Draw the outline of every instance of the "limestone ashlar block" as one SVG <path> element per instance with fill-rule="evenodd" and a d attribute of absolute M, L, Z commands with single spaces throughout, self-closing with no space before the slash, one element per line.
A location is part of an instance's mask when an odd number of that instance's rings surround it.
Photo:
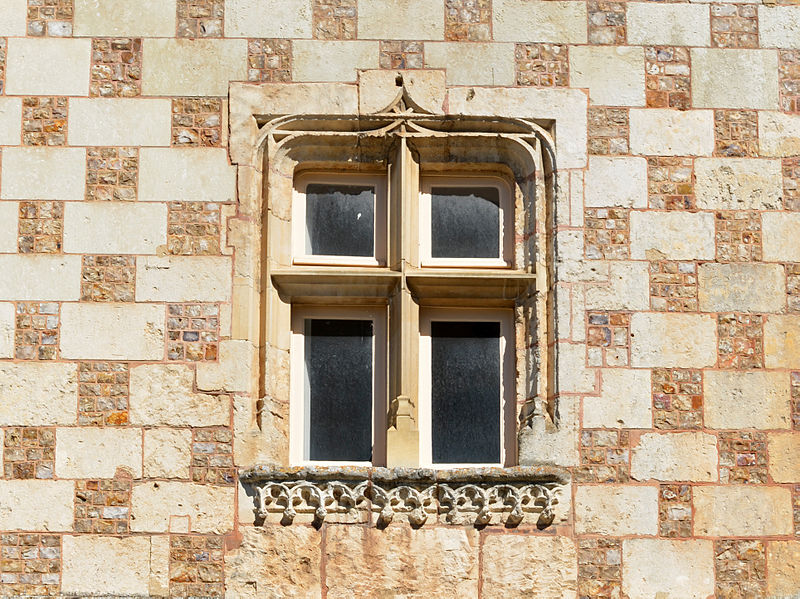
<path fill-rule="evenodd" d="M 0 273 L 5 273 L 0 278 L 0 300 L 23 301 L 78 301 L 80 294 L 81 270 L 81 256 L 17 254 L 2 254 L 0 258 Z"/>
<path fill-rule="evenodd" d="M 307 0 L 227 0 L 225 4 L 225 37 L 276 38 L 310 38 L 312 29 L 311 2 Z"/>
<path fill-rule="evenodd" d="M 775 432 L 768 435 L 769 473 L 773 480 L 778 483 L 800 483 L 800 432 Z"/>
<path fill-rule="evenodd" d="M 85 37 L 174 37 L 176 25 L 176 0 L 138 0 L 134 4 L 128 0 L 74 0 L 74 32 L 76 36 Z"/>
<path fill-rule="evenodd" d="M 797 241 L 796 235 L 800 228 L 800 213 L 788 212 L 770 212 L 762 214 L 762 231 L 763 259 L 767 261 L 800 262 L 800 245 Z"/>
<path fill-rule="evenodd" d="M 61 356 L 67 359 L 120 360 L 162 360 L 165 352 L 165 329 L 166 311 L 163 305 L 145 304 L 104 304 L 82 303 L 80 304 L 63 304 L 61 311 Z"/>
<path fill-rule="evenodd" d="M 247 41 L 242 39 L 145 39 L 143 43 L 143 62 L 142 91 L 144 95 L 163 96 L 227 96 L 229 80 L 247 80 Z"/>
<path fill-rule="evenodd" d="M 794 540 L 790 541 L 770 541 L 767 545 L 767 593 L 769 597 L 793 597 L 800 593 L 800 541 Z"/>
<path fill-rule="evenodd" d="M 0 97 L 0 146 L 10 146 L 19 145 L 21 141 L 22 103 L 22 99 L 13 97 Z"/>
<path fill-rule="evenodd" d="M 91 54 L 91 39 L 49 38 L 9 38 L 6 62 L 6 80 L 5 95 L 41 95 L 88 96 Z"/>
<path fill-rule="evenodd" d="M 199 391 L 208 391 L 245 392 L 252 389 L 253 380 L 258 354 L 257 350 L 249 340 L 222 340 L 219 345 L 219 360 L 215 362 L 197 363 L 196 383 Z"/>
<path fill-rule="evenodd" d="M 117 202 L 83 202 L 66 204 L 64 214 L 64 251 L 70 253 L 101 254 L 155 254 L 159 247 L 166 244 L 167 232 L 167 205 L 162 203 Z"/>
<path fill-rule="evenodd" d="M 786 282 L 785 271 L 782 265 L 753 263 L 732 263 L 728 264 L 706 263 L 698 267 L 698 289 L 699 307 L 701 312 L 746 312 L 771 313 L 784 311 L 786 304 Z"/>
<path fill-rule="evenodd" d="M 62 591 L 69 594 L 82 595 L 110 594 L 132 596 L 149 596 L 151 560 L 151 538 L 146 536 L 116 537 L 93 535 L 64 535 L 62 542 Z"/>
<path fill-rule="evenodd" d="M 586 188 L 585 205 L 589 207 L 623 207 L 646 208 L 648 195 L 647 186 L 647 162 L 645 158 L 637 157 L 613 156 L 589 156 L 589 167 L 586 177 Z"/>
<path fill-rule="evenodd" d="M 800 369 L 800 315 L 769 315 L 766 320 L 764 327 L 764 344 L 765 364 L 766 368 L 777 368 Z M 795 230 L 792 235 L 797 235 Z"/>
<path fill-rule="evenodd" d="M 136 301 L 171 302 L 229 302 L 231 297 L 232 271 L 232 261 L 230 257 L 222 256 L 186 256 L 152 257 L 138 257 L 136 261 Z"/>
<path fill-rule="evenodd" d="M 789 488 L 757 485 L 731 485 L 727 486 L 694 486 L 693 491 L 694 521 L 694 533 L 699 536 L 721 536 L 719 537 L 786 535 L 793 535 L 793 524 L 791 492 Z"/>
<path fill-rule="evenodd" d="M 644 212 L 632 211 L 630 217 L 631 257 L 636 260 L 648 259 L 655 260 L 713 260 L 715 256 L 715 225 L 713 213 L 694 213 L 677 211 L 663 212 Z"/>
<path fill-rule="evenodd" d="M 2 176 L 0 180 L 0 198 L 16 200 L 83 200 L 85 191 L 86 150 L 80 148 L 33 147 L 9 147 L 2 150 Z"/>
<path fill-rule="evenodd" d="M 143 452 L 143 471 L 145 477 L 162 478 L 177 478 L 188 479 L 190 475 L 192 432 L 186 429 L 162 428 L 144 429 Z"/>
<path fill-rule="evenodd" d="M 15 304 L 11 302 L 0 302 L 0 359 L 13 358 L 14 354 L 15 321 L 16 315 Z"/>
<path fill-rule="evenodd" d="M 133 367 L 130 372 L 130 420 L 132 424 L 147 426 L 212 426 L 227 425 L 230 421 L 230 405 L 228 396 L 197 393 L 193 391 L 194 377 L 194 370 L 185 365 L 175 364 L 155 364 Z"/>
<path fill-rule="evenodd" d="M 514 61 L 514 45 L 510 43 L 470 43 L 466 44 L 458 42 L 433 42 L 425 44 L 425 68 L 446 69 L 447 84 L 452 85 L 472 85 L 505 86 L 514 85 L 515 80 Z"/>
<path fill-rule="evenodd" d="M 714 548 L 712 540 L 630 539 L 624 539 L 622 547 L 623 551 L 622 564 L 622 588 L 628 599 L 652 599 L 656 596 L 660 599 L 704 599 L 714 595 L 715 587 Z"/>
<path fill-rule="evenodd" d="M 169 146 L 171 142 L 171 103 L 170 99 L 146 98 L 80 98 L 71 100 L 68 121 L 70 145 L 85 146 Z"/>
<path fill-rule="evenodd" d="M 715 435 L 698 432 L 680 432 L 678 433 L 645 433 L 639 439 L 638 443 L 633 448 L 631 456 L 631 475 L 634 480 L 646 481 L 651 479 L 662 481 L 717 482 L 718 454 Z"/>
<path fill-rule="evenodd" d="M 0 253 L 17 253 L 18 247 L 18 228 L 19 206 L 18 202 L 8 201 L 0 201 L 0 223 L 4 223 L 0 230 Z"/>
<path fill-rule="evenodd" d="M 652 424 L 652 409 L 650 371 L 645 369 L 605 368 L 601 371 L 601 384 L 599 397 L 588 396 L 584 398 L 583 423 L 586 428 L 650 428 Z"/>
<path fill-rule="evenodd" d="M 360 0 L 358 6 L 358 39 L 395 40 L 444 40 L 444 13 L 441 4 L 427 0 Z"/>
<path fill-rule="evenodd" d="M 113 478 L 117 469 L 121 467 L 130 471 L 134 478 L 142 478 L 142 429 L 113 427 L 105 428 L 81 427 L 79 428 L 60 428 L 56 429 L 55 474 L 60 478 Z"/>
<path fill-rule="evenodd" d="M 791 414 L 789 376 L 786 372 L 760 371 L 747 371 L 743 372 L 706 370 L 703 379 L 704 405 L 704 420 L 707 427 L 713 429 L 786 429 L 791 427 Z"/>
<path fill-rule="evenodd" d="M 694 46 L 710 46 L 710 16 L 707 6 L 691 4 L 654 4 L 646 2 L 628 2 L 626 14 L 628 42 L 635 45 Z"/>
<path fill-rule="evenodd" d="M 645 80 L 643 47 L 609 46 L 578 46 L 570 48 L 569 58 L 570 62 L 570 87 L 589 88 L 590 104 L 608 106 L 645 106 Z"/>
<path fill-rule="evenodd" d="M 189 516 L 191 528 L 189 532 L 223 534 L 229 532 L 233 527 L 235 486 L 220 486 L 182 482 L 134 483 L 131 498 L 131 530 L 135 532 L 168 532 L 170 516 Z"/>
<path fill-rule="evenodd" d="M 403 78 L 403 87 L 415 104 L 424 110 L 436 114 L 443 114 L 447 91 L 445 73 L 440 71 L 416 69 L 394 70 L 383 69 L 360 71 L 358 87 L 359 95 L 359 113 L 366 114 L 382 112 L 395 101 L 400 91 L 395 84 L 398 72 Z"/>
<path fill-rule="evenodd" d="M 2 11 L 0 11 L 0 36 L 9 37 L 20 37 L 26 35 L 27 12 L 27 0 L 5 0 Z"/>
<path fill-rule="evenodd" d="M 557 347 L 559 363 L 558 373 L 559 389 L 566 393 L 594 393 L 596 384 L 596 369 L 586 368 L 586 345 L 580 344 L 559 343 Z"/>
<path fill-rule="evenodd" d="M 758 114 L 758 126 L 759 152 L 761 156 L 774 157 L 790 157 L 800 155 L 800 115 L 769 111 L 764 111 Z"/>
<path fill-rule="evenodd" d="M 476 88 L 472 89 L 456 88 L 449 90 L 449 114 L 509 116 L 523 118 L 543 118 L 556 120 L 559 129 L 556 144 L 559 169 L 583 169 L 587 163 L 587 99 L 586 94 L 579 90 L 566 89 L 525 87 L 527 88 Z"/>
<path fill-rule="evenodd" d="M 781 208 L 782 186 L 781 164 L 779 160 L 773 159 L 739 158 L 698 158 L 695 162 L 695 189 L 697 208 L 704 210 L 773 210 Z"/>
<path fill-rule="evenodd" d="M 72 530 L 73 520 L 74 481 L 46 480 L 2 480 L 0 485 L 0 526 L 5 531 L 38 531 L 55 532 Z"/>
<path fill-rule="evenodd" d="M 231 202 L 235 201 L 236 185 L 236 168 L 229 164 L 225 149 L 219 148 L 142 148 L 140 152 L 138 197 L 140 201 L 192 201 Z"/>
<path fill-rule="evenodd" d="M 712 315 L 666 313 L 634 313 L 631 317 L 631 362 L 634 367 L 657 367 L 700 368 L 714 365 L 717 360 L 717 321 Z"/>
<path fill-rule="evenodd" d="M 292 45 L 292 56 L 293 80 L 302 82 L 321 81 L 330 81 L 353 82 L 357 77 L 357 69 L 373 69 L 378 67 L 378 42 L 368 41 L 337 41 L 295 40 Z"/>
<path fill-rule="evenodd" d="M 585 25 L 587 17 L 586 3 L 577 1 L 542 0 L 494 0 L 492 5 L 493 23 L 493 39 L 497 41 L 558 43 L 563 44 L 585 44 L 587 40 L 587 29 Z"/>
<path fill-rule="evenodd" d="M 618 536 L 625 535 L 656 535 L 658 530 L 658 486 L 635 486 L 611 484 L 601 485 L 578 485 L 575 497 L 575 530 L 577 534 L 594 534 Z"/>
<path fill-rule="evenodd" d="M 76 401 L 78 390 L 77 364 L 57 362 L 1 362 L 0 368 L 0 426 L 45 426 L 74 424 L 77 419 Z"/>
<path fill-rule="evenodd" d="M 760 46 L 764 48 L 775 47 L 782 49 L 795 49 L 800 48 L 800 6 L 769 6 L 763 5 L 758 7 L 759 37 Z"/>
<path fill-rule="evenodd" d="M 586 288 L 585 304 L 586 310 L 626 310 L 643 311 L 648 310 L 650 305 L 649 288 L 649 266 L 646 262 L 628 261 L 609 261 L 609 277 L 608 284 L 597 283 Z M 582 320 L 579 326 L 583 326 Z"/>
<path fill-rule="evenodd" d="M 644 155 L 673 156 L 710 156 L 714 150 L 714 121 L 713 110 L 692 110 L 682 111 L 678 110 L 649 108 L 649 109 L 630 109 L 630 145 L 632 153 Z M 648 7 L 658 8 L 671 7 L 702 8 L 707 12 L 707 8 L 688 4 L 661 5 L 648 3 Z"/>
<path fill-rule="evenodd" d="M 691 53 L 691 84 L 693 106 L 703 108 L 746 108 L 768 110 L 778 110 L 778 54 L 773 50 L 698 48 L 692 48 Z"/>

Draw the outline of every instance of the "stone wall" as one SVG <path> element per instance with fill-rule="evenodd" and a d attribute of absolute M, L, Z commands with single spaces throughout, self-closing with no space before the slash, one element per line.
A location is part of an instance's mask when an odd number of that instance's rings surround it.
<path fill-rule="evenodd" d="M 0 485 L 0 595 L 117 595 L 246 597 L 579 597 L 678 598 L 789 597 L 800 593 L 800 245 L 800 5 L 795 0 L 694 2 L 687 3 L 577 0 L 3 0 L 0 10 Z M 557 155 L 553 278 L 557 367 L 554 419 L 522 429 L 539 451 L 525 458 L 571 476 L 552 524 L 524 520 L 513 527 L 432 521 L 416 527 L 400 517 L 387 526 L 342 517 L 259 522 L 253 489 L 237 482 L 239 473 L 259 462 L 263 448 L 288 442 L 259 403 L 265 386 L 285 384 L 285 378 L 259 382 L 259 349 L 242 330 L 255 317 L 236 301 L 241 288 L 255 285 L 242 265 L 253 259 L 241 247 L 259 247 L 257 219 L 239 204 L 251 176 L 229 142 L 230 82 L 252 82 L 292 112 L 290 85 L 330 82 L 328 87 L 301 86 L 299 94 L 329 113 L 356 95 L 360 70 L 433 69 L 446 77 L 437 109 L 446 114 L 513 115 L 554 121 Z"/>

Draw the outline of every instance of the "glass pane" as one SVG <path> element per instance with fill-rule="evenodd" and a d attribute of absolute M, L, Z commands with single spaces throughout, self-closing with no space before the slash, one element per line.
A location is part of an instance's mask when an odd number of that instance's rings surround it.
<path fill-rule="evenodd" d="M 431 322 L 432 438 L 432 455 L 434 463 L 500 463 L 500 326 L 499 322 Z"/>
<path fill-rule="evenodd" d="M 431 256 L 435 258 L 500 258 L 500 214 L 499 191 L 493 187 L 476 187 L 472 188 L 454 187 L 434 187 L 431 191 Z"/>
<path fill-rule="evenodd" d="M 373 324 L 371 320 L 342 320 L 306 319 L 304 344 L 306 404 L 309 408 L 310 428 L 310 460 L 329 461 L 370 461 L 372 456 L 373 356 Z"/>
<path fill-rule="evenodd" d="M 309 184 L 306 189 L 306 253 L 310 255 L 374 256 L 374 227 L 375 189 L 370 186 L 348 185 Z"/>

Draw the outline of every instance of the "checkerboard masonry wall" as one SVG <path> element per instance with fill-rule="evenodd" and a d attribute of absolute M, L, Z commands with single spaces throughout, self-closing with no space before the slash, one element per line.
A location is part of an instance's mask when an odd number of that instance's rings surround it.
<path fill-rule="evenodd" d="M 0 0 L 0 595 L 61 595 L 261 597 L 579 597 L 676 598 L 791 597 L 800 594 L 800 5 L 797 0 L 693 2 L 505 0 Z M 429 82 L 438 113 L 537 118 L 555 122 L 556 156 L 552 268 L 557 412 L 529 432 L 541 440 L 530 463 L 557 469 L 567 478 L 554 521 L 546 527 L 457 525 L 434 519 L 423 525 L 297 520 L 290 526 L 256 521 L 253 496 L 238 476 L 264 458 L 264 447 L 287 444 L 282 427 L 259 429 L 259 394 L 289 377 L 254 383 L 264 354 L 242 331 L 238 289 L 254 285 L 242 267 L 254 218 L 241 204 L 252 174 L 237 158 L 228 122 L 237 95 L 256 87 L 262 97 L 281 98 L 283 115 L 312 104 L 317 114 L 358 113 L 358 82 L 381 68 Z"/>

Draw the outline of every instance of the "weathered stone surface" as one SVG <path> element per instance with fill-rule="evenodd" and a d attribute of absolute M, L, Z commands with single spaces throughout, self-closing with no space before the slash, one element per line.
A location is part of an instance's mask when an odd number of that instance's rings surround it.
<path fill-rule="evenodd" d="M 787 212 L 762 213 L 762 230 L 763 260 L 771 261 L 800 262 L 800 246 L 795 237 L 800 228 L 800 213 Z"/>
<path fill-rule="evenodd" d="M 789 378 L 786 373 L 757 371 L 741 372 L 708 370 L 704 374 L 704 399 L 705 425 L 710 428 L 723 429 L 757 428 L 762 429 L 790 428 L 791 421 Z"/>
<path fill-rule="evenodd" d="M 87 96 L 89 92 L 89 84 L 91 41 L 86 39 L 41 38 L 9 38 L 6 65 L 5 93 L 12 95 L 46 95 Z"/>
<path fill-rule="evenodd" d="M 698 266 L 698 295 L 700 312 L 724 312 L 729 311 L 766 313 L 784 311 L 786 304 L 786 285 L 785 272 L 782 265 L 737 263 L 723 264 L 706 263 Z"/>
<path fill-rule="evenodd" d="M 494 0 L 492 5 L 493 27 L 493 39 L 497 41 L 534 42 L 585 44 L 587 40 L 587 30 L 585 24 L 588 15 L 585 2 L 568 1 L 514 0 Z"/>
<path fill-rule="evenodd" d="M 628 43 L 639 45 L 692 46 L 710 46 L 710 15 L 706 6 L 687 4 L 654 4 L 646 2 L 628 2 L 626 14 Z"/>
<path fill-rule="evenodd" d="M 630 310 L 639 311 L 648 310 L 650 305 L 649 290 L 649 271 L 648 264 L 644 262 L 622 261 L 609 261 L 609 281 L 607 285 L 600 284 L 588 285 L 586 291 L 585 304 L 586 310 Z"/>
<path fill-rule="evenodd" d="M 149 595 L 151 538 L 141 536 L 124 538 L 93 535 L 82 535 L 78 536 L 64 535 L 62 543 L 63 566 L 62 577 L 62 592 L 73 594 L 94 594 Z"/>
<path fill-rule="evenodd" d="M 714 551 L 713 542 L 709 540 L 628 539 L 624 539 L 623 543 L 622 574 L 623 590 L 630 599 L 704 599 L 713 595 L 715 590 Z"/>
<path fill-rule="evenodd" d="M 0 273 L 15 273 L 15 276 L 0 276 L 0 299 L 26 301 L 30 300 L 49 301 L 65 301 L 78 300 L 80 293 L 81 260 L 79 256 L 49 255 L 27 255 L 12 254 L 8 255 L 0 255 Z"/>
<path fill-rule="evenodd" d="M 226 150 L 221 148 L 142 148 L 140 152 L 138 200 L 147 201 L 198 201 L 231 202 L 235 200 L 236 186 L 236 172 L 234 167 L 229 164 Z"/>
<path fill-rule="evenodd" d="M 456 42 L 434 42 L 425 44 L 425 64 L 426 68 L 446 69 L 447 83 L 451 85 L 491 85 L 504 86 L 513 85 L 515 80 L 514 63 L 514 45 L 509 43 L 471 43 L 467 44 Z"/>
<path fill-rule="evenodd" d="M 558 427 L 554 426 L 543 417 L 534 419 L 530 427 L 523 427 L 519 434 L 518 443 L 519 465 L 527 465 L 546 464 L 566 467 L 577 466 L 580 462 L 578 447 L 578 438 L 580 401 L 576 396 L 562 395 L 559 399 L 558 406 L 560 419 Z"/>
<path fill-rule="evenodd" d="M 559 356 L 559 366 L 558 373 L 559 388 L 562 392 L 571 393 L 594 393 L 596 383 L 596 369 L 586 368 L 586 346 L 582 344 L 559 343 L 557 349 Z"/>
<path fill-rule="evenodd" d="M 75 35 L 85 37 L 120 37 L 124 36 L 151 37 L 170 37 L 175 35 L 176 19 L 176 0 L 140 0 L 132 4 L 127 0 L 75 0 L 74 15 L 74 27 Z"/>
<path fill-rule="evenodd" d="M 15 345 L 14 342 L 16 313 L 15 304 L 11 302 L 0 302 L 0 359 L 13 358 Z"/>
<path fill-rule="evenodd" d="M 6 531 L 18 530 L 31 531 L 68 531 L 72 529 L 73 517 L 74 483 L 70 481 L 38 480 L 2 480 L 0 484 L 0 527 Z"/>
<path fill-rule="evenodd" d="M 170 573 L 170 537 L 167 535 L 151 535 L 149 591 L 151 597 L 164 597 L 169 595 Z"/>
<path fill-rule="evenodd" d="M 56 430 L 55 473 L 59 478 L 113 478 L 118 467 L 127 468 L 136 479 L 142 476 L 142 433 L 140 429 L 111 427 L 106 428 L 82 427 L 80 428 L 60 428 Z"/>
<path fill-rule="evenodd" d="M 424 0 L 406 0 L 387 2 L 383 0 L 360 0 L 358 7 L 358 39 L 425 40 L 442 40 L 444 36 L 444 13 L 440 5 Z"/>
<path fill-rule="evenodd" d="M 578 485 L 575 497 L 575 529 L 577 534 L 596 534 L 617 536 L 630 534 L 655 535 L 658 529 L 658 488 L 646 486 L 629 486 L 613 484 L 601 485 Z"/>
<path fill-rule="evenodd" d="M 442 114 L 447 91 L 445 73 L 440 71 L 413 69 L 401 70 L 366 70 L 359 73 L 359 113 L 366 114 L 381 112 L 391 106 L 404 89 L 412 101 L 423 110 L 436 114 Z M 396 81 L 398 74 L 402 76 L 403 89 L 398 88 Z"/>
<path fill-rule="evenodd" d="M 135 532 L 168 532 L 170 516 L 188 516 L 190 521 L 190 532 L 224 534 L 233 528 L 235 486 L 218 486 L 185 482 L 148 482 L 146 483 L 134 484 L 131 497 L 131 530 Z"/>
<path fill-rule="evenodd" d="M 717 358 L 717 345 L 716 341 L 717 329 L 716 319 L 712 315 L 684 314 L 634 313 L 631 318 L 631 362 L 634 367 L 674 367 L 697 368 L 715 365 Z"/>
<path fill-rule="evenodd" d="M 800 593 L 800 541 L 770 541 L 767 545 L 767 593 L 769 597 L 779 598 L 786 597 L 793 597 Z"/>
<path fill-rule="evenodd" d="M 362 69 L 374 69 L 378 67 L 378 42 L 368 41 L 332 41 L 310 40 L 295 40 L 292 45 L 292 58 L 293 80 L 301 82 L 320 81 L 334 81 L 351 82 L 356 80 L 357 70 Z"/>
<path fill-rule="evenodd" d="M 0 145 L 6 145 L 10 146 L 19 145 L 21 141 L 22 105 L 22 98 L 0 97 Z"/>
<path fill-rule="evenodd" d="M 6 0 L 0 13 L 0 36 L 25 36 L 26 32 L 27 0 Z"/>
<path fill-rule="evenodd" d="M 708 210 L 744 210 L 749 209 L 762 210 L 779 209 L 781 205 L 782 187 L 781 166 L 780 161 L 771 159 L 735 158 L 698 158 L 695 162 L 695 193 L 698 208 Z"/>
<path fill-rule="evenodd" d="M 769 315 L 766 320 L 764 327 L 764 344 L 765 364 L 766 368 L 781 368 L 800 369 L 800 316 L 794 315 Z"/>
<path fill-rule="evenodd" d="M 223 256 L 172 256 L 170 257 L 138 257 L 136 263 L 136 301 L 193 302 L 230 302 L 231 292 L 231 275 L 232 269 L 231 258 Z"/>
<path fill-rule="evenodd" d="M 329 598 L 406 595 L 443 599 L 453 597 L 472 597 L 477 595 L 478 573 L 478 537 L 475 529 L 442 527 L 413 530 L 406 524 L 381 531 L 371 527 L 335 526 L 327 528 L 326 547 L 326 579 Z M 391 561 L 384 558 L 389 554 L 395 557 Z M 382 563 L 381 568 L 374 568 L 376 563 Z"/>
<path fill-rule="evenodd" d="M 793 49 L 800 48 L 800 9 L 796 6 L 764 6 L 758 6 L 759 40 L 761 47 L 777 47 L 783 49 Z"/>
<path fill-rule="evenodd" d="M 532 535 L 513 535 L 491 534 L 486 536 L 483 545 L 482 565 L 483 597 L 492 598 L 504 598 L 516 596 L 526 596 L 547 599 L 562 599 L 576 596 L 577 586 L 577 554 L 574 540 L 564 537 L 552 537 Z"/>
<path fill-rule="evenodd" d="M 800 483 L 800 432 L 777 432 L 768 434 L 769 474 L 776 483 Z"/>
<path fill-rule="evenodd" d="M 225 4 L 225 37 L 278 38 L 311 38 L 311 4 L 306 0 L 228 0 Z"/>
<path fill-rule="evenodd" d="M 715 228 L 714 215 L 710 213 L 694 213 L 678 211 L 668 212 L 631 212 L 630 220 L 631 257 L 635 259 L 672 260 L 713 260 L 715 256 Z"/>
<path fill-rule="evenodd" d="M 667 481 L 713 482 L 718 480 L 717 470 L 718 458 L 715 436 L 699 432 L 683 432 L 679 433 L 644 433 L 632 450 L 631 459 L 631 476 L 636 480 L 645 481 L 651 479 Z"/>
<path fill-rule="evenodd" d="M 641 370 L 617 368 L 603 368 L 601 372 L 601 384 L 599 397 L 584 397 L 583 423 L 586 428 L 650 428 L 652 424 L 652 406 L 649 370 Z"/>
<path fill-rule="evenodd" d="M 572 87 L 589 88 L 590 102 L 595 105 L 626 106 L 645 106 L 645 81 L 643 48 L 616 46 L 612 47 L 596 46 L 578 46 L 570 48 L 569 58 L 570 62 L 570 83 Z"/>
<path fill-rule="evenodd" d="M 24 200 L 84 200 L 86 150 L 77 148 L 17 147 L 3 148 L 2 159 L 1 199 Z"/>
<path fill-rule="evenodd" d="M 779 112 L 764 111 L 759 113 L 758 122 L 759 154 L 763 156 L 774 157 L 800 156 L 800 115 L 792 115 Z"/>
<path fill-rule="evenodd" d="M 61 311 L 61 356 L 68 359 L 133 360 L 163 360 L 165 347 L 165 328 L 166 312 L 163 305 L 143 304 L 63 304 Z"/>
<path fill-rule="evenodd" d="M 0 201 L 0 222 L 4 223 L 4 227 L 0 227 L 0 253 L 16 253 L 18 248 L 18 222 L 19 206 L 18 202 L 6 201 Z"/>
<path fill-rule="evenodd" d="M 130 377 L 130 423 L 148 426 L 170 425 L 175 426 L 210 426 L 227 424 L 230 419 L 230 410 L 228 397 L 224 395 L 209 395 L 193 392 L 194 370 L 185 365 L 152 364 L 131 368 Z"/>
<path fill-rule="evenodd" d="M 609 156 L 589 156 L 589 167 L 586 177 L 585 207 L 623 207 L 646 208 L 648 196 L 647 185 L 647 163 L 646 158 Z"/>
<path fill-rule="evenodd" d="M 778 67 L 778 57 L 776 52 L 770 50 L 738 49 L 692 48 L 691 55 L 692 102 L 694 107 L 709 108 L 747 108 L 773 110 L 778 109 L 778 80 L 775 74 Z"/>
<path fill-rule="evenodd" d="M 275 598 L 292 597 L 321 597 L 320 567 L 321 563 L 321 533 L 310 526 L 296 525 L 289 527 L 275 525 L 260 527 L 241 527 L 243 537 L 240 546 L 225 556 L 227 599 L 259 599 L 266 593 Z"/>
<path fill-rule="evenodd" d="M 667 156 L 710 156 L 714 150 L 714 123 L 713 110 L 690 110 L 684 111 L 668 109 L 649 109 L 631 109 L 629 117 L 630 121 L 630 142 L 631 152 L 635 154 Z M 661 5 L 648 3 L 648 8 L 684 7 L 689 8 L 701 8 L 692 5 L 682 4 Z"/>
<path fill-rule="evenodd" d="M 171 103 L 170 99 L 150 98 L 82 98 L 71 100 L 69 114 L 69 145 L 106 146 L 169 146 L 171 142 Z"/>
<path fill-rule="evenodd" d="M 145 39 L 143 43 L 143 64 L 142 91 L 143 95 L 190 96 L 227 96 L 229 80 L 247 80 L 247 46 L 245 40 L 233 39 Z"/>
<path fill-rule="evenodd" d="M 694 519 L 694 534 L 700 536 L 752 536 L 789 535 L 793 534 L 791 492 L 788 488 L 754 485 L 731 485 L 729 486 L 694 486 L 693 491 Z"/>
<path fill-rule="evenodd" d="M 243 392 L 250 391 L 258 353 L 255 347 L 249 341 L 237 340 L 222 340 L 219 346 L 219 361 L 202 363 L 197 365 L 196 383 L 199 391 L 214 391 Z"/>
<path fill-rule="evenodd" d="M 77 365 L 73 363 L 43 362 L 29 362 L 9 363 L 0 363 L 0 426 L 36 426 L 62 424 L 75 424 L 77 417 L 76 411 L 77 385 Z"/>
<path fill-rule="evenodd" d="M 72 253 L 101 254 L 155 254 L 159 246 L 165 245 L 167 240 L 167 205 L 162 203 L 108 202 L 67 203 L 64 212 L 64 251 Z"/>
<path fill-rule="evenodd" d="M 143 453 L 143 472 L 145 477 L 162 478 L 189 478 L 190 472 L 192 433 L 186 429 L 178 429 L 159 428 L 144 430 Z"/>

